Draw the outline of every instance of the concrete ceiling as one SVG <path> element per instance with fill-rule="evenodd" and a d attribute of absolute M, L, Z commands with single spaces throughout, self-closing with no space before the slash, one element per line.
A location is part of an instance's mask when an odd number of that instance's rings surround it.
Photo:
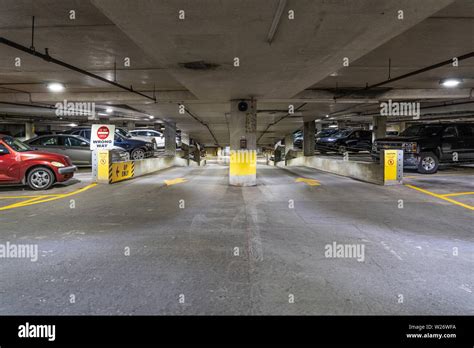
<path fill-rule="evenodd" d="M 229 144 L 228 117 L 230 110 L 229 100 L 254 97 L 258 100 L 258 129 L 261 143 L 271 143 L 285 135 L 302 127 L 303 120 L 322 119 L 328 121 L 325 115 L 357 122 L 366 122 L 377 109 L 379 101 L 385 98 L 418 100 L 426 107 L 441 102 L 471 101 L 474 84 L 474 58 L 463 60 L 457 68 L 446 66 L 384 86 L 381 90 L 350 95 L 334 100 L 342 92 L 386 80 L 388 76 L 388 60 L 391 59 L 391 78 L 473 51 L 474 45 L 474 3 L 468 0 L 366 0 L 362 1 L 326 0 L 287 0 L 272 43 L 267 43 L 267 36 L 279 4 L 278 0 L 201 0 L 95 0 L 91 1 L 53 0 L 3 0 L 0 15 L 0 36 L 29 47 L 31 43 L 31 16 L 36 16 L 35 45 L 37 51 L 43 52 L 46 47 L 53 57 L 112 80 L 115 62 L 117 82 L 151 95 L 156 91 L 157 103 L 0 44 L 0 102 L 51 105 L 58 101 L 93 101 L 99 104 L 128 106 L 136 109 L 135 113 L 118 113 L 122 117 L 139 119 L 142 110 L 143 122 L 150 123 L 148 115 L 176 123 L 179 128 L 204 143 L 215 143 L 208 129 L 188 114 L 180 114 L 177 107 L 181 102 L 195 116 L 210 127 L 221 145 Z M 0 115 L 45 116 L 43 111 L 0 104 Z M 463 77 L 462 90 L 449 94 L 439 83 L 440 78 Z M 474 114 L 471 104 L 459 106 L 435 107 L 437 114 L 459 112 Z M 205 71 L 187 69 L 181 64 L 195 61 L 204 61 L 217 66 Z M 51 94 L 45 85 L 52 81 L 63 82 L 67 88 L 65 93 Z M 285 118 L 289 103 L 301 107 L 295 115 Z M 15 57 L 22 57 L 22 66 L 18 68 L 13 65 Z M 76 20 L 69 20 L 69 10 L 76 10 Z M 178 20 L 178 10 L 185 10 L 185 20 Z M 131 67 L 124 67 L 124 57 L 130 57 Z M 398 10 L 404 10 L 404 20 L 397 19 Z M 234 57 L 240 58 L 240 67 L 233 67 Z M 295 20 L 288 19 L 288 10 L 294 10 Z M 344 56 L 349 58 L 349 67 L 342 66 Z"/>

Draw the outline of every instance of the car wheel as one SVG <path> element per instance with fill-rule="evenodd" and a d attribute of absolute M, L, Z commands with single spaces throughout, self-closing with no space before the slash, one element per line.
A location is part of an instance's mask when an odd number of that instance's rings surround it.
<path fill-rule="evenodd" d="M 430 152 L 425 152 L 427 153 L 421 153 L 420 156 L 420 160 L 418 166 L 418 172 L 424 174 L 432 174 L 437 172 L 439 164 L 439 160 L 435 154 Z"/>
<path fill-rule="evenodd" d="M 338 147 L 338 153 L 342 155 L 343 154 L 346 152 L 347 152 L 347 150 L 346 146 L 342 145 Z"/>
<path fill-rule="evenodd" d="M 38 167 L 33 169 L 28 173 L 27 178 L 27 183 L 30 188 L 34 190 L 45 190 L 50 188 L 55 181 L 55 177 L 53 171 L 45 167 Z"/>
<path fill-rule="evenodd" d="M 134 160 L 141 160 L 145 158 L 145 151 L 142 149 L 134 149 L 131 154 L 131 158 Z"/>

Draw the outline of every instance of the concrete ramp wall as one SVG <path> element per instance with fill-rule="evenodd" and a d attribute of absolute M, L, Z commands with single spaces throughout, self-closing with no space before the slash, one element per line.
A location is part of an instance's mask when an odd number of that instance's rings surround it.
<path fill-rule="evenodd" d="M 353 178 L 359 180 L 380 185 L 384 185 L 384 170 L 383 166 L 377 163 L 350 161 L 345 161 L 341 159 L 332 159 L 313 156 L 309 157 L 300 157 L 288 160 L 287 162 L 287 166 L 304 166 L 339 175 Z M 275 164 L 279 167 L 285 167 L 285 162 L 282 161 Z"/>

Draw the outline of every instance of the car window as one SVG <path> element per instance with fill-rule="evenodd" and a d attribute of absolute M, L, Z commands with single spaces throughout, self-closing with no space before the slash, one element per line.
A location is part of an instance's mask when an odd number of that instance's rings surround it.
<path fill-rule="evenodd" d="M 40 138 L 36 145 L 45 146 L 57 146 L 59 145 L 59 141 L 57 136 L 49 136 L 51 137 L 46 137 Z"/>
<path fill-rule="evenodd" d="M 467 125 L 459 125 L 457 126 L 458 130 L 460 136 L 467 137 L 473 136 L 474 134 L 474 125 L 469 125 L 465 124 Z"/>
<path fill-rule="evenodd" d="M 32 149 L 27 145 L 17 139 L 16 139 L 12 137 L 4 137 L 3 140 L 6 144 L 16 151 L 19 152 L 31 151 Z"/>
<path fill-rule="evenodd" d="M 443 127 L 442 125 L 415 125 L 408 128 L 399 135 L 404 136 L 434 136 L 439 135 L 440 131 L 444 128 Z"/>
<path fill-rule="evenodd" d="M 457 131 L 456 126 L 449 126 L 445 128 L 443 132 L 443 136 L 449 135 L 452 136 L 457 136 Z"/>
<path fill-rule="evenodd" d="M 82 138 L 83 137 L 87 139 L 90 139 L 91 137 L 91 131 L 90 129 L 87 129 L 83 130 Z"/>
<path fill-rule="evenodd" d="M 72 137 L 66 137 L 65 141 L 65 145 L 71 147 L 89 147 L 89 143 L 84 145 L 82 144 L 86 141 L 78 138 Z"/>
<path fill-rule="evenodd" d="M 0 156 L 4 155 L 9 154 L 9 150 L 2 144 L 0 144 Z"/>

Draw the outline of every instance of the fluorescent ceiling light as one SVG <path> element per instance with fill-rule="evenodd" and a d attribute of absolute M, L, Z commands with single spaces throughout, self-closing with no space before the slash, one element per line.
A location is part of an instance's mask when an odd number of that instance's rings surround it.
<path fill-rule="evenodd" d="M 440 82 L 441 85 L 445 87 L 455 87 L 459 85 L 462 81 L 461 79 L 455 78 L 450 78 L 446 79 L 442 79 Z"/>
<path fill-rule="evenodd" d="M 149 119 L 154 119 L 154 116 L 149 116 Z"/>
<path fill-rule="evenodd" d="M 336 128 L 339 126 L 335 125 L 330 125 L 327 127 L 332 128 Z"/>
<path fill-rule="evenodd" d="M 47 87 L 52 92 L 60 92 L 64 91 L 65 88 L 63 84 L 59 83 L 49 83 Z"/>
<path fill-rule="evenodd" d="M 106 109 L 107 114 L 108 113 L 112 113 L 113 111 L 113 109 L 109 107 L 109 108 Z"/>

